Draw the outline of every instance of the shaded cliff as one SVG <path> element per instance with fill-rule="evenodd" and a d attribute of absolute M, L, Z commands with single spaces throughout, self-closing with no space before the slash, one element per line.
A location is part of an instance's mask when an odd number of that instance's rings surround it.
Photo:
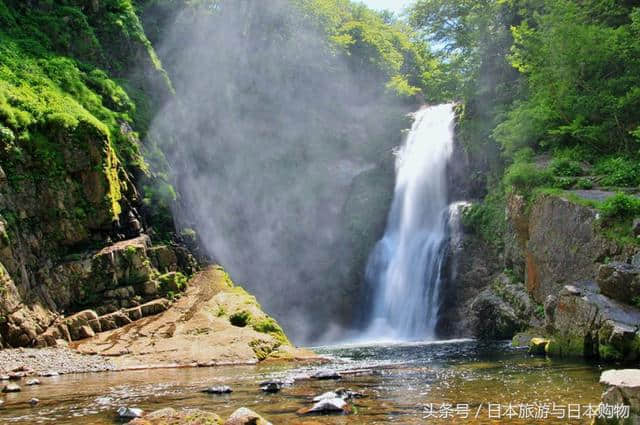
<path fill-rule="evenodd" d="M 472 206 L 466 208 L 464 223 L 460 231 L 463 238 L 451 248 L 449 276 L 441 321 L 442 334 L 448 336 L 472 336 L 494 339 L 510 338 L 522 331 L 548 338 L 547 354 L 557 356 L 585 356 L 610 361 L 632 361 L 639 357 L 640 310 L 637 285 L 639 248 L 637 242 L 611 230 L 626 226 L 608 219 L 601 206 L 616 201 L 615 193 L 599 190 L 562 191 L 547 189 L 526 196 L 513 191 L 501 202 L 486 198 L 485 203 L 495 202 L 504 208 L 504 213 L 498 221 L 499 227 L 493 236 L 487 233 L 487 224 Z"/>
<path fill-rule="evenodd" d="M 258 303 L 238 287 L 234 287 L 223 272 L 203 272 L 190 279 L 201 268 L 193 253 L 196 247 L 191 233 L 175 234 L 170 208 L 177 196 L 167 180 L 167 163 L 153 142 L 141 143 L 153 114 L 173 96 L 173 89 L 130 1 L 7 2 L 0 2 L 0 227 L 0 348 L 14 346 L 50 346 L 97 339 L 108 334 L 112 341 L 119 341 L 117 334 L 146 320 L 155 322 L 160 314 L 167 325 L 181 307 L 177 300 L 184 296 L 183 304 L 204 287 L 225 285 L 240 301 L 219 305 L 227 311 L 212 313 L 229 335 L 248 334 L 237 349 L 241 352 L 234 361 L 266 358 L 278 347 L 290 346 L 279 325 L 260 310 Z M 246 313 L 239 304 L 249 299 L 254 301 Z M 245 319 L 241 327 L 233 325 L 234 314 Z"/>

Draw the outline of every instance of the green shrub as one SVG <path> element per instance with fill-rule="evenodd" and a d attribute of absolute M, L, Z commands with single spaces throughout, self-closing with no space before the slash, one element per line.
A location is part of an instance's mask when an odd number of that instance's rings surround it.
<path fill-rule="evenodd" d="M 595 169 L 596 173 L 603 176 L 601 181 L 603 185 L 610 186 L 632 187 L 640 184 L 640 163 L 631 159 L 620 157 L 612 157 L 601 160 L 598 164 L 597 162 Z"/>
<path fill-rule="evenodd" d="M 552 183 L 552 177 L 549 171 L 538 168 L 535 164 L 526 162 L 517 162 L 510 166 L 505 173 L 504 181 L 507 185 L 512 186 L 518 190 L 526 194 L 530 193 L 532 189 Z"/>
<path fill-rule="evenodd" d="M 247 311 L 242 311 L 232 314 L 229 318 L 229 320 L 232 325 L 238 327 L 245 327 L 250 322 L 251 318 L 251 314 Z"/>
<path fill-rule="evenodd" d="M 622 193 L 618 193 L 604 201 L 600 206 L 600 211 L 605 219 L 622 219 L 631 218 L 640 215 L 640 198 Z"/>
<path fill-rule="evenodd" d="M 464 209 L 462 213 L 462 223 L 464 227 L 474 232 L 493 245 L 497 247 L 501 247 L 505 221 L 505 203 L 503 195 L 501 191 L 497 190 L 488 194 L 485 198 L 482 203 L 474 204 Z"/>
<path fill-rule="evenodd" d="M 576 179 L 571 177 L 556 177 L 554 178 L 553 179 L 553 187 L 563 189 L 569 189 L 573 187 L 576 183 Z"/>
<path fill-rule="evenodd" d="M 254 330 L 263 333 L 282 332 L 281 327 L 276 323 L 274 319 L 270 318 L 266 318 L 259 321 L 253 325 Z"/>
<path fill-rule="evenodd" d="M 588 178 L 581 178 L 576 182 L 576 187 L 579 189 L 587 190 L 592 189 L 594 185 L 592 180 Z"/>
<path fill-rule="evenodd" d="M 267 317 L 253 324 L 253 329 L 258 332 L 270 334 L 283 344 L 288 342 L 288 340 L 282 329 L 273 318 Z"/>
<path fill-rule="evenodd" d="M 554 175 L 558 176 L 567 177 L 579 176 L 583 174 L 582 168 L 578 162 L 565 158 L 556 158 L 551 161 L 550 167 Z"/>
<path fill-rule="evenodd" d="M 172 292 L 175 293 L 186 290 L 188 278 L 183 274 L 179 272 L 171 272 L 165 274 L 158 277 L 161 292 L 166 293 Z"/>

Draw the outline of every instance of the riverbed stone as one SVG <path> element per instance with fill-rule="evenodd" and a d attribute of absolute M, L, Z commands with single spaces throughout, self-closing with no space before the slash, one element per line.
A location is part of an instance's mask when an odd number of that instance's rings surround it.
<path fill-rule="evenodd" d="M 233 392 L 232 388 L 228 386 L 213 386 L 204 389 L 200 392 L 211 394 L 228 394 Z"/>
<path fill-rule="evenodd" d="M 20 380 L 27 376 L 29 374 L 25 371 L 19 370 L 21 371 L 14 371 L 9 373 L 9 375 L 8 375 L 10 380 Z"/>
<path fill-rule="evenodd" d="M 39 379 L 35 378 L 34 378 L 26 381 L 26 385 L 29 386 L 40 385 L 41 383 Z"/>
<path fill-rule="evenodd" d="M 362 398 L 366 396 L 362 393 L 348 389 L 342 388 L 338 388 L 338 389 L 324 393 L 314 397 L 312 401 L 317 402 L 329 399 L 340 398 L 344 400 L 348 400 L 356 398 Z"/>
<path fill-rule="evenodd" d="M 224 425 L 272 425 L 271 423 L 255 412 L 245 407 L 242 407 L 233 412 L 233 414 L 225 421 Z"/>
<path fill-rule="evenodd" d="M 133 407 L 134 408 L 126 407 L 120 407 L 117 411 L 118 416 L 122 419 L 130 419 L 139 418 L 143 416 L 144 412 L 142 409 Z"/>
<path fill-rule="evenodd" d="M 260 387 L 263 392 L 270 393 L 276 393 L 278 392 L 284 387 L 285 383 L 281 381 L 265 381 L 260 384 Z"/>
<path fill-rule="evenodd" d="M 311 376 L 313 379 L 322 380 L 338 380 L 342 378 L 342 375 L 337 371 L 335 370 L 326 369 L 318 371 Z"/>
<path fill-rule="evenodd" d="M 29 400 L 29 404 L 32 406 L 38 405 L 37 404 L 41 401 L 37 398 L 32 398 Z"/>
<path fill-rule="evenodd" d="M 12 383 L 8 383 L 10 384 L 5 385 L 2 390 L 3 393 L 10 393 L 19 392 L 21 391 L 21 387 L 19 385 Z"/>
<path fill-rule="evenodd" d="M 338 397 L 336 398 L 331 398 L 323 399 L 317 402 L 310 408 L 302 408 L 297 411 L 298 414 L 303 415 L 318 413 L 318 414 L 335 413 L 346 414 L 350 412 L 350 408 L 346 402 L 343 398 Z"/>
<path fill-rule="evenodd" d="M 630 410 L 629 418 L 596 418 L 594 422 L 597 425 L 609 425 L 636 424 L 640 423 L 640 369 L 624 369 L 620 370 L 610 370 L 603 372 L 600 378 L 600 383 L 606 386 L 601 400 L 603 404 L 611 406 L 621 405 L 625 405 L 629 406 Z"/>
<path fill-rule="evenodd" d="M 130 425 L 192 425 L 198 424 L 215 425 L 222 425 L 223 421 L 217 414 L 197 409 L 187 409 L 177 410 L 173 408 L 167 407 L 144 415 L 142 418 L 138 418 L 127 423 Z"/>

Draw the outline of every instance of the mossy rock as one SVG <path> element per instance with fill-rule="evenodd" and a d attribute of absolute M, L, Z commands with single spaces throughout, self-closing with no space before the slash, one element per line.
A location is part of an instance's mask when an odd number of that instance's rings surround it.
<path fill-rule="evenodd" d="M 530 340 L 528 353 L 534 355 L 545 355 L 550 341 L 549 339 L 535 337 Z"/>
<path fill-rule="evenodd" d="M 257 331 L 257 332 L 266 333 L 274 337 L 282 344 L 290 344 L 290 343 L 283 330 L 277 322 L 273 318 L 269 317 L 265 317 L 265 318 L 255 321 L 252 324 L 253 329 Z"/>
<path fill-rule="evenodd" d="M 555 336 L 551 338 L 546 346 L 546 354 L 552 357 L 564 357 L 568 358 L 575 357 L 593 357 L 593 355 L 590 351 L 585 343 L 584 338 L 567 336 Z"/>

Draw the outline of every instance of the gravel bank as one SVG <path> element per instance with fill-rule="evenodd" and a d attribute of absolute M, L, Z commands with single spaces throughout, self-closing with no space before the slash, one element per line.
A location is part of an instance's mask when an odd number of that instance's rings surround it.
<path fill-rule="evenodd" d="M 74 350 L 67 348 L 20 348 L 18 349 L 10 349 L 0 350 L 0 374 L 7 375 L 13 371 L 23 369 L 29 372 L 29 375 L 43 376 L 54 372 L 60 374 L 109 371 L 117 368 L 109 358 L 96 355 L 87 355 L 81 354 Z"/>

